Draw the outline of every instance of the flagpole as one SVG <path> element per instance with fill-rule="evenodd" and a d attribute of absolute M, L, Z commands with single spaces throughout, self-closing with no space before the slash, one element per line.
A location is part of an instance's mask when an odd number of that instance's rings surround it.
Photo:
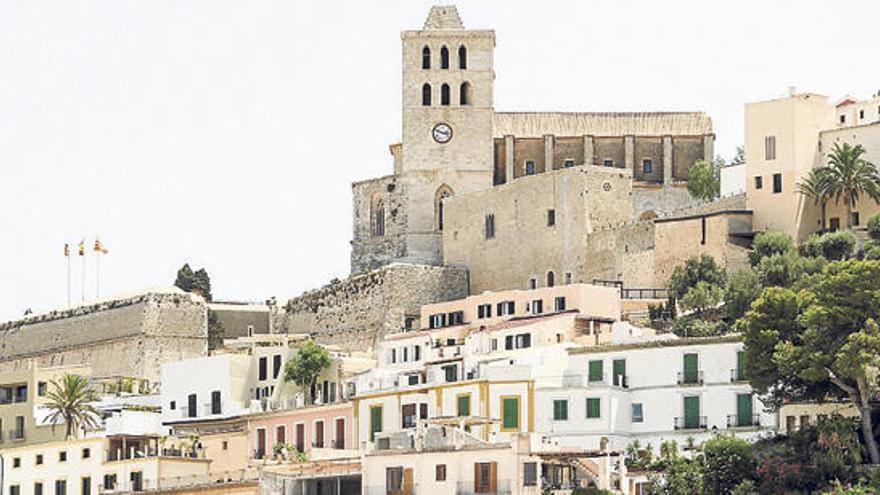
<path fill-rule="evenodd" d="M 85 300 L 85 296 L 86 274 L 86 258 L 83 250 L 81 255 L 82 261 L 82 269 L 81 280 L 82 284 L 81 291 L 81 299 L 83 303 Z"/>
<path fill-rule="evenodd" d="M 96 299 L 100 299 L 100 265 L 101 253 L 97 251 L 96 256 Z"/>
<path fill-rule="evenodd" d="M 66 253 L 67 269 L 67 306 L 69 307 L 71 304 L 71 264 L 70 259 L 69 252 Z"/>

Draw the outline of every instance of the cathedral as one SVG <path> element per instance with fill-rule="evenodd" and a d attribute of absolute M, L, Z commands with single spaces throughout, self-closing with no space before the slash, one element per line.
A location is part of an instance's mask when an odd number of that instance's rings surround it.
<path fill-rule="evenodd" d="M 422 29 L 402 32 L 402 142 L 391 144 L 393 174 L 353 183 L 353 229 L 351 273 L 361 273 L 397 262 L 428 265 L 454 265 L 466 267 L 472 275 L 472 290 L 517 288 L 567 282 L 589 282 L 593 279 L 621 280 L 627 277 L 619 255 L 654 249 L 653 222 L 698 205 L 685 190 L 689 168 L 698 160 L 712 161 L 714 138 L 711 119 L 703 112 L 496 112 L 493 103 L 495 31 L 466 29 L 454 5 L 432 7 Z M 657 286 L 658 281 L 638 276 L 632 283 Z M 601 232 L 633 230 L 629 234 L 610 236 Z M 490 274 L 500 269 L 508 275 Z M 610 238 L 598 243 L 601 234 Z"/>

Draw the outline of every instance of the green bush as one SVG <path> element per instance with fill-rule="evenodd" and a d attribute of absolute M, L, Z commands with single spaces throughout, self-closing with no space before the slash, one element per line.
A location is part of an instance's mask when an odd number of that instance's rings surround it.
<path fill-rule="evenodd" d="M 817 257 L 820 256 L 830 261 L 838 261 L 852 257 L 853 252 L 856 244 L 856 237 L 850 230 L 842 230 L 841 231 L 829 232 L 824 234 L 811 236 L 804 246 L 805 255 Z"/>
<path fill-rule="evenodd" d="M 716 435 L 706 442 L 703 449 L 705 461 L 704 478 L 704 488 L 708 493 L 719 494 L 730 494 L 742 480 L 755 478 L 757 461 L 753 453 L 751 443 L 733 436 Z"/>
<path fill-rule="evenodd" d="M 686 310 L 692 310 L 699 314 L 715 307 L 723 300 L 724 292 L 722 288 L 718 286 L 710 284 L 704 281 L 699 281 L 696 285 L 688 289 L 680 301 L 680 305 Z"/>
<path fill-rule="evenodd" d="M 716 263 L 713 257 L 706 254 L 704 254 L 698 257 L 694 256 L 687 259 L 684 264 L 677 266 L 674 270 L 667 284 L 672 296 L 676 298 L 680 298 L 684 296 L 688 290 L 695 286 L 702 281 L 714 286 L 723 287 L 726 282 L 726 274 Z"/>
<path fill-rule="evenodd" d="M 732 274 L 728 280 L 725 290 L 725 300 L 729 314 L 733 319 L 738 318 L 744 314 L 749 308 L 753 300 L 757 298 L 762 289 L 761 281 L 756 272 L 750 268 L 744 268 Z"/>
<path fill-rule="evenodd" d="M 795 247 L 791 237 L 781 231 L 773 230 L 768 230 L 758 234 L 754 239 L 751 252 L 749 254 L 749 260 L 752 266 L 758 266 L 762 259 L 774 255 L 779 255 L 795 251 Z"/>
<path fill-rule="evenodd" d="M 880 241 L 880 213 L 870 216 L 867 222 L 867 232 L 870 239 L 876 241 Z"/>
<path fill-rule="evenodd" d="M 709 321 L 696 316 L 688 316 L 676 320 L 673 326 L 673 332 L 680 337 L 702 337 L 722 335 L 728 331 L 728 325 L 722 321 Z"/>

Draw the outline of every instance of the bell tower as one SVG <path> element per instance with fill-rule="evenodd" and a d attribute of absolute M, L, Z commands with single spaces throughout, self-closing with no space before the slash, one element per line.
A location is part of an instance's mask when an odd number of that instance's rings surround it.
<path fill-rule="evenodd" d="M 495 41 L 493 30 L 465 30 L 455 5 L 432 6 L 422 30 L 402 32 L 403 68 L 402 162 L 401 173 L 425 171 L 468 175 L 475 181 L 482 183 L 482 187 L 466 186 L 467 191 L 491 187 L 493 168 L 493 86 L 494 80 L 493 61 Z M 464 192 L 449 184 L 454 193 Z"/>

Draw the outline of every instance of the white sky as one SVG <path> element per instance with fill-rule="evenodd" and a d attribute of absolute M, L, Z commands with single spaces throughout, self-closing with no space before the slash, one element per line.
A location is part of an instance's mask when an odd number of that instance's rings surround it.
<path fill-rule="evenodd" d="M 64 244 L 100 236 L 110 250 L 100 266 L 102 295 L 170 284 L 183 261 L 209 270 L 217 299 L 287 298 L 348 273 L 351 214 L 350 182 L 392 172 L 387 145 L 400 137 L 400 30 L 421 28 L 431 2 L 422 0 L 368 1 L 7 0 L 0 2 L 0 320 L 16 318 L 28 307 L 40 312 L 66 303 Z M 496 29 L 496 110 L 705 110 L 714 120 L 718 152 L 728 157 L 742 138 L 742 103 L 783 95 L 788 85 L 838 98 L 847 93 L 863 98 L 880 89 L 880 52 L 875 25 L 880 16 L 880 1 L 563 1 L 461 0 L 457 4 L 466 27 Z M 88 257 L 87 299 L 95 295 L 94 257 Z M 74 300 L 80 299 L 79 258 L 73 258 Z"/>

